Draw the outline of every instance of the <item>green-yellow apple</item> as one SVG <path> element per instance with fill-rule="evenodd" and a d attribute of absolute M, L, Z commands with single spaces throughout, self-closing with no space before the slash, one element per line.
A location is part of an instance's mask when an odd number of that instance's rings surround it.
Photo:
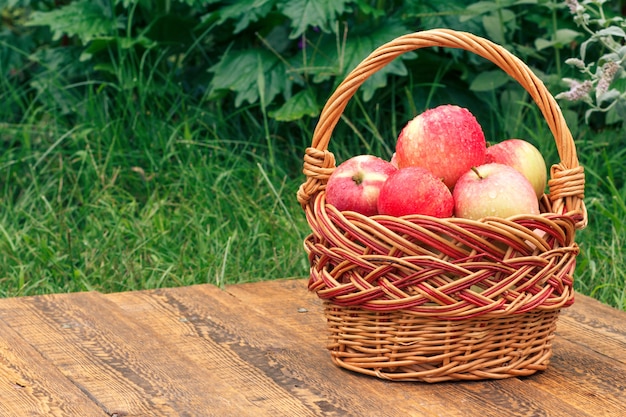
<path fill-rule="evenodd" d="M 545 161 L 539 150 L 533 145 L 525 140 L 517 139 L 508 139 L 488 147 L 486 153 L 486 162 L 494 162 L 509 165 L 521 172 L 530 181 L 536 194 L 538 199 L 544 194 L 547 181 L 547 169 Z"/>
<path fill-rule="evenodd" d="M 469 110 L 455 105 L 442 105 L 423 112 L 407 123 L 399 135 L 396 145 L 396 154 L 395 158 L 398 168 L 402 168 L 410 166 L 419 166 L 429 170 L 438 178 L 442 178 L 445 184 L 452 190 L 458 178 L 472 167 L 485 163 L 486 147 L 486 141 L 481 126 Z"/>
<path fill-rule="evenodd" d="M 420 214 L 443 218 L 452 216 L 454 204 L 451 192 L 441 179 L 437 178 L 429 171 L 421 167 L 408 167 L 397 170 L 389 176 L 380 191 L 378 202 L 378 213 L 399 217 L 412 214 Z"/>
<path fill-rule="evenodd" d="M 379 192 L 388 176 L 398 169 L 389 162 L 373 155 L 359 155 L 345 161 L 335 168 L 326 185 L 326 198 L 328 203 L 334 205 L 339 211 L 354 211 L 367 216 L 377 214 L 377 207 Z"/>
<path fill-rule="evenodd" d="M 539 206 L 537 197 L 532 186 L 525 176 L 515 169 L 505 164 L 489 163 L 471 169 L 460 177 L 455 186 L 453 194 L 455 204 L 454 211 L 455 216 L 465 218 L 477 220 L 489 216 L 494 216 L 504 218 L 520 214 L 539 214 Z"/>
<path fill-rule="evenodd" d="M 392 155 L 392 156 L 390 160 L 391 164 L 395 166 L 396 168 L 398 167 L 397 162 L 397 157 L 395 151 Z"/>

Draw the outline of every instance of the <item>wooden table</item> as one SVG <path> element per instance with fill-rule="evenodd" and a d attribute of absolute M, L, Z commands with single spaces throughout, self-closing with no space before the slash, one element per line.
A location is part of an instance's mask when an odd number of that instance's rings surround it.
<path fill-rule="evenodd" d="M 578 294 L 575 304 L 560 316 L 549 370 L 524 378 L 468 382 L 425 383 L 415 382 L 390 382 L 344 370 L 334 366 L 324 345 L 326 336 L 321 304 L 316 295 L 307 292 L 305 280 L 279 280 L 217 288 L 210 285 L 110 294 L 91 292 L 5 299 L 0 300 L 0 416 L 273 416 L 617 416 L 626 416 L 626 314 Z"/>

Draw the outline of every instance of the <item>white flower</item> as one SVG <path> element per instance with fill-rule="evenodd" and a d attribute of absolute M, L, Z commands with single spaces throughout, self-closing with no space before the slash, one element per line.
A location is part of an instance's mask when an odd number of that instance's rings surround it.
<path fill-rule="evenodd" d="M 614 61 L 610 61 L 605 63 L 602 67 L 602 74 L 599 80 L 596 88 L 596 92 L 598 96 L 600 96 L 605 93 L 608 89 L 616 74 L 620 67 L 618 63 Z"/>
<path fill-rule="evenodd" d="M 554 98 L 561 99 L 565 99 L 571 101 L 576 101 L 584 99 L 588 96 L 589 92 L 593 89 L 593 85 L 591 81 L 587 80 L 582 83 L 576 80 L 570 79 L 564 79 L 570 86 L 570 90 L 565 92 L 560 93 Z"/>
<path fill-rule="evenodd" d="M 575 67 L 579 69 L 584 69 L 585 67 L 585 62 L 578 58 L 569 58 L 564 62 L 567 64 Z"/>
<path fill-rule="evenodd" d="M 584 10 L 583 6 L 580 5 L 577 0 L 566 0 L 565 2 L 568 7 L 569 7 L 570 11 L 572 14 L 576 14 Z"/>

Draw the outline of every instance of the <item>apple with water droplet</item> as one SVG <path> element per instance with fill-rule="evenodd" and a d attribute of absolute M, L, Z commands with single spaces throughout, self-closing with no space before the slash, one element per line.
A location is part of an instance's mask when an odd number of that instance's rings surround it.
<path fill-rule="evenodd" d="M 457 182 L 453 192 L 454 204 L 454 214 L 458 217 L 477 220 L 490 216 L 505 218 L 522 214 L 540 214 L 538 199 L 534 189 L 526 177 L 511 166 L 497 163 L 488 163 L 471 169 L 461 176 Z"/>
<path fill-rule="evenodd" d="M 452 189 L 458 178 L 474 166 L 482 165 L 485 161 L 487 145 L 482 128 L 474 116 L 468 109 L 453 105 L 442 105 L 423 112 L 407 123 L 399 135 L 396 144 L 396 154 L 394 160 L 398 167 L 419 166 L 429 170 L 437 178 L 441 178 L 448 187 Z"/>
<path fill-rule="evenodd" d="M 529 142 L 521 139 L 508 139 L 488 147 L 486 151 L 486 162 L 493 162 L 500 163 L 511 166 L 519 171 L 530 181 L 538 199 L 544 194 L 547 182 L 547 169 L 545 161 L 539 150 Z"/>
<path fill-rule="evenodd" d="M 378 202 L 378 213 L 399 217 L 406 215 L 416 214 L 427 215 L 440 218 L 452 217 L 454 204 L 451 192 L 441 179 L 437 178 L 429 171 L 421 167 L 407 167 L 399 169 L 388 177 L 380 191 Z"/>
<path fill-rule="evenodd" d="M 359 155 L 346 160 L 334 169 L 326 184 L 326 201 L 341 211 L 354 211 L 364 215 L 369 216 L 377 214 L 378 197 L 381 188 L 389 175 L 398 169 L 388 161 L 373 155 Z"/>

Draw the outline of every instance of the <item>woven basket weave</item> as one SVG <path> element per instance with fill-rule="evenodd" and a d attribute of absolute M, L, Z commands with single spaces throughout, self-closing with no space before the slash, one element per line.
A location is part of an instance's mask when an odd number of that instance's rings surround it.
<path fill-rule="evenodd" d="M 552 342 L 559 311 L 573 303 L 572 275 L 579 250 L 574 240 L 576 230 L 586 226 L 587 215 L 583 200 L 585 174 L 579 165 L 573 139 L 556 102 L 542 83 L 523 62 L 498 45 L 471 34 L 443 29 L 437 29 L 401 36 L 375 50 L 354 69 L 338 87 L 325 105 L 304 158 L 305 181 L 297 192 L 312 232 L 304 242 L 311 264 L 309 286 L 323 300 L 329 335 L 328 347 L 333 362 L 340 367 L 385 379 L 434 382 L 450 380 L 494 379 L 530 375 L 547 367 L 552 353 Z M 349 100 L 366 79 L 401 54 L 425 47 L 444 47 L 465 49 L 492 61 L 527 90 L 541 111 L 555 139 L 561 162 L 551 167 L 548 194 L 541 199 L 541 214 L 517 216 L 505 219 L 493 217 L 476 221 L 458 218 L 442 219 L 417 215 L 398 218 L 380 215 L 368 217 L 352 212 L 341 212 L 325 202 L 325 186 L 336 165 L 328 146 L 333 130 Z"/>

